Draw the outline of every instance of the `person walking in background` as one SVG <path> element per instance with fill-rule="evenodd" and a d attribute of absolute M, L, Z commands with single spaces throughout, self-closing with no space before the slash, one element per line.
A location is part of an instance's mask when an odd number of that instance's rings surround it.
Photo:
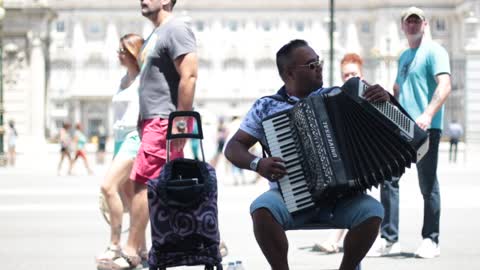
<path fill-rule="evenodd" d="M 441 209 L 439 183 L 437 176 L 438 150 L 443 124 L 444 104 L 451 90 L 450 66 L 448 53 L 444 48 L 435 42 L 424 39 L 425 28 L 427 23 L 424 11 L 416 7 L 410 7 L 401 14 L 401 27 L 407 39 L 409 48 L 402 53 L 398 61 L 398 71 L 393 93 L 400 103 L 420 127 L 428 132 L 429 140 L 429 149 L 421 161 L 416 164 L 420 189 L 423 197 L 424 205 L 424 211 L 423 226 L 421 234 L 423 239 L 415 253 L 416 257 L 425 258 L 433 258 L 440 255 L 439 237 L 440 233 L 440 215 Z M 381 228 L 381 237 L 374 246 L 379 256 L 389 254 L 390 249 L 399 240 L 399 187 L 398 182 L 386 182 L 381 187 L 381 201 L 385 209 L 385 216 Z"/>
<path fill-rule="evenodd" d="M 8 129 L 6 134 L 7 136 L 7 154 L 8 163 L 11 167 L 15 166 L 16 160 L 16 145 L 17 141 L 18 133 L 15 127 L 15 122 L 11 119 L 8 123 Z"/>
<path fill-rule="evenodd" d="M 58 165 L 57 174 L 60 175 L 63 161 L 66 158 L 68 161 L 68 165 L 69 169 L 70 169 L 72 161 L 71 154 L 70 156 L 71 146 L 71 137 L 70 132 L 71 124 L 67 122 L 64 122 L 59 132 L 60 153 L 60 160 Z"/>
<path fill-rule="evenodd" d="M 93 174 L 93 172 L 90 167 L 86 154 L 85 147 L 87 142 L 87 138 L 83 132 L 82 124 L 78 123 L 75 126 L 75 130 L 72 144 L 74 145 L 75 149 L 75 155 L 70 165 L 69 172 L 67 173 L 71 174 L 74 166 L 79 157 L 82 159 L 89 175 Z"/>
<path fill-rule="evenodd" d="M 195 35 L 186 21 L 174 16 L 173 11 L 176 0 L 140 0 L 142 15 L 149 19 L 154 25 L 154 30 L 145 42 L 140 55 L 141 66 L 139 86 L 140 119 L 139 124 L 141 143 L 130 177 L 134 183 L 134 193 L 132 201 L 130 229 L 127 242 L 123 249 L 122 257 L 115 260 L 114 269 L 131 269 L 139 265 L 141 260 L 138 252 L 142 244 L 149 217 L 146 181 L 159 177 L 162 166 L 166 163 L 166 139 L 169 114 L 174 111 L 192 111 L 198 65 Z M 178 139 L 172 141 L 170 159 L 183 157 L 183 147 L 186 141 Z M 180 129 L 187 128 L 186 132 L 191 132 L 191 125 L 187 124 L 185 118 L 179 117 L 174 120 L 172 132 L 177 134 Z"/>
<path fill-rule="evenodd" d="M 463 128 L 461 124 L 456 120 L 453 120 L 449 125 L 447 129 L 447 136 L 449 136 L 450 143 L 449 152 L 449 162 L 451 162 L 456 163 L 457 159 L 458 145 L 458 143 L 460 139 L 463 135 Z"/>
<path fill-rule="evenodd" d="M 217 145 L 216 148 L 216 152 L 214 156 L 209 163 L 210 163 L 212 167 L 216 168 L 217 165 L 220 159 L 223 155 L 223 150 L 228 134 L 228 130 L 225 123 L 224 118 L 225 117 L 220 117 L 218 121 L 217 131 L 216 140 Z"/>
<path fill-rule="evenodd" d="M 363 60 L 358 54 L 354 53 L 345 54 L 340 63 L 341 74 L 341 78 L 344 83 L 349 79 L 353 77 L 359 77 L 363 79 Z M 346 229 L 338 229 L 331 232 L 327 240 L 319 244 L 314 245 L 313 250 L 318 251 L 329 253 L 336 253 L 340 251 L 339 247 L 344 236 L 347 231 Z"/>
<path fill-rule="evenodd" d="M 104 164 L 105 160 L 106 145 L 107 141 L 107 136 L 105 128 L 102 124 L 98 127 L 97 134 L 97 163 L 102 164 Z"/>
<path fill-rule="evenodd" d="M 122 229 L 122 218 L 125 208 L 130 209 L 130 206 L 133 194 L 133 183 L 129 179 L 135 157 L 140 146 L 140 139 L 137 129 L 137 122 L 139 111 L 139 105 L 138 92 L 139 78 L 138 76 L 140 69 L 137 58 L 144 42 L 143 38 L 135 34 L 126 34 L 120 39 L 118 52 L 118 58 L 121 65 L 127 69 L 126 73 L 120 81 L 119 89 L 113 97 L 112 102 L 114 121 L 113 130 L 115 143 L 114 147 L 113 160 L 105 176 L 101 187 L 101 191 L 109 212 L 108 212 L 110 224 L 110 242 L 105 252 L 97 257 L 98 268 L 102 269 L 102 265 L 108 268 L 113 260 L 113 262 L 121 256 L 121 248 L 120 241 Z M 144 261 L 146 259 L 147 253 L 145 239 L 145 233 L 140 241 L 142 242 L 138 251 Z"/>

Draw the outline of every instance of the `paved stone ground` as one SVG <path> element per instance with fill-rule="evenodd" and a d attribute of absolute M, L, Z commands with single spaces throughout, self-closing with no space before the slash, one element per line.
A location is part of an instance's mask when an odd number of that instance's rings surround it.
<path fill-rule="evenodd" d="M 24 270 L 24 269 L 75 270 L 95 269 L 94 258 L 106 245 L 108 238 L 108 229 L 98 210 L 98 199 L 99 187 L 107 165 L 95 165 L 95 176 L 88 176 L 82 169 L 82 163 L 77 165 L 74 176 L 56 175 L 57 157 L 56 151 L 49 151 L 41 155 L 29 156 L 20 154 L 17 168 L 0 168 L 0 257 L 2 261 L 1 269 Z M 477 178 L 480 174 L 480 153 L 469 154 L 465 162 L 462 154 L 458 164 L 449 164 L 445 149 L 447 145 L 442 145 L 439 170 L 442 198 L 441 243 L 442 252 L 441 257 L 429 260 L 416 259 L 411 256 L 421 240 L 420 234 L 422 219 L 422 201 L 417 182 L 415 169 L 409 170 L 401 180 L 401 206 L 400 239 L 404 252 L 399 256 L 383 258 L 367 258 L 362 262 L 363 269 L 420 269 L 445 269 L 468 270 L 480 269 L 480 250 L 477 244 L 480 240 L 480 236 L 477 232 L 480 227 L 480 218 L 478 214 L 480 209 L 480 183 Z M 229 254 L 223 262 L 242 260 L 246 269 L 270 269 L 256 243 L 252 231 L 248 209 L 250 202 L 267 188 L 266 182 L 235 186 L 229 171 L 220 163 L 217 171 L 219 183 L 219 209 L 221 233 L 229 248 Z M 329 255 L 311 251 L 312 244 L 325 240 L 329 233 L 326 229 L 317 231 L 294 231 L 288 232 L 290 243 L 289 259 L 291 263 L 291 269 L 305 270 L 324 269 L 337 269 L 341 258 L 341 254 Z M 203 269 L 199 267 L 178 267 L 173 269 Z M 254 175 L 246 174 L 247 181 L 251 181 Z"/>

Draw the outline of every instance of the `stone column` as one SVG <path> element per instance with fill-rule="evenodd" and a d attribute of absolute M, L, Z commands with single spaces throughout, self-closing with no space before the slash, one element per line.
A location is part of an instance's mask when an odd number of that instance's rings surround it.
<path fill-rule="evenodd" d="M 466 61 L 465 76 L 465 135 L 466 135 L 465 139 L 468 146 L 475 146 L 480 149 L 480 45 L 479 44 L 468 46 L 465 51 L 466 55 L 465 57 Z"/>
<path fill-rule="evenodd" d="M 480 54 L 479 31 L 480 31 L 478 19 L 473 12 L 471 15 L 464 20 L 465 26 L 465 81 L 464 106 L 465 123 L 464 130 L 465 128 L 466 158 L 469 159 L 474 158 L 480 149 L 480 68 Z"/>
<path fill-rule="evenodd" d="M 45 59 L 41 40 L 37 37 L 32 39 L 32 46 L 30 54 L 30 71 L 31 76 L 30 80 L 31 84 L 30 90 L 31 92 L 29 96 L 31 107 L 30 108 L 30 133 L 35 141 L 39 140 L 44 141 L 45 139 L 45 84 L 46 77 L 45 68 Z"/>
<path fill-rule="evenodd" d="M 74 110 L 72 122 L 72 127 L 74 127 L 77 123 L 81 123 L 82 117 L 82 110 L 81 101 L 79 100 L 74 100 L 73 102 Z"/>
<path fill-rule="evenodd" d="M 359 39 L 358 34 L 357 25 L 356 27 L 355 21 L 351 20 L 348 23 L 346 31 L 345 52 L 346 53 L 356 53 L 360 55 L 362 55 L 362 50 Z"/>

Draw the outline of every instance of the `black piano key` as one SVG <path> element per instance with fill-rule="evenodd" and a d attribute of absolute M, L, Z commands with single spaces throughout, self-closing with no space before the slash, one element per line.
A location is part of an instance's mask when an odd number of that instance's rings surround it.
<path fill-rule="evenodd" d="M 290 133 L 291 135 L 291 131 L 289 130 L 287 130 L 283 132 L 278 134 L 277 135 L 276 137 L 280 139 L 281 138 L 288 137 L 290 138 L 291 137 Z"/>
<path fill-rule="evenodd" d="M 297 149 L 295 144 L 290 144 L 288 145 L 287 145 L 280 147 L 281 151 L 284 152 L 295 151 L 295 153 Z"/>
<path fill-rule="evenodd" d="M 280 117 L 272 120 L 271 122 L 275 125 L 287 122 L 287 123 L 291 121 L 290 120 L 287 115 L 284 115 L 284 117 Z"/>
<path fill-rule="evenodd" d="M 292 193 L 294 197 L 305 193 L 305 192 L 309 192 L 307 188 L 305 186 L 304 189 L 302 189 Z"/>
<path fill-rule="evenodd" d="M 310 203 L 312 203 L 312 197 L 310 196 L 309 196 L 296 200 L 297 207 L 304 205 L 306 205 Z"/>
<path fill-rule="evenodd" d="M 297 206 L 297 207 L 302 209 L 303 208 L 309 206 L 313 206 L 311 201 L 304 201 L 306 202 L 299 203 Z"/>
<path fill-rule="evenodd" d="M 283 123 L 276 125 L 273 126 L 274 129 L 277 133 L 282 131 L 286 129 L 289 129 L 290 125 L 289 122 L 284 122 L 286 123 Z"/>
<path fill-rule="evenodd" d="M 298 156 L 297 150 L 294 144 L 293 146 L 282 148 L 281 147 L 281 152 L 283 156 L 287 155 L 296 154 Z"/>

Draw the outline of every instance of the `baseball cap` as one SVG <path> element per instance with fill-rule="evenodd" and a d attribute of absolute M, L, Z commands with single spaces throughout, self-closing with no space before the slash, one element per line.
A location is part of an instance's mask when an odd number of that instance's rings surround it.
<path fill-rule="evenodd" d="M 406 9 L 402 12 L 401 17 L 402 21 L 403 21 L 412 15 L 416 15 L 417 16 L 423 20 L 425 20 L 425 15 L 422 9 L 418 8 L 414 6 L 413 6 Z"/>

